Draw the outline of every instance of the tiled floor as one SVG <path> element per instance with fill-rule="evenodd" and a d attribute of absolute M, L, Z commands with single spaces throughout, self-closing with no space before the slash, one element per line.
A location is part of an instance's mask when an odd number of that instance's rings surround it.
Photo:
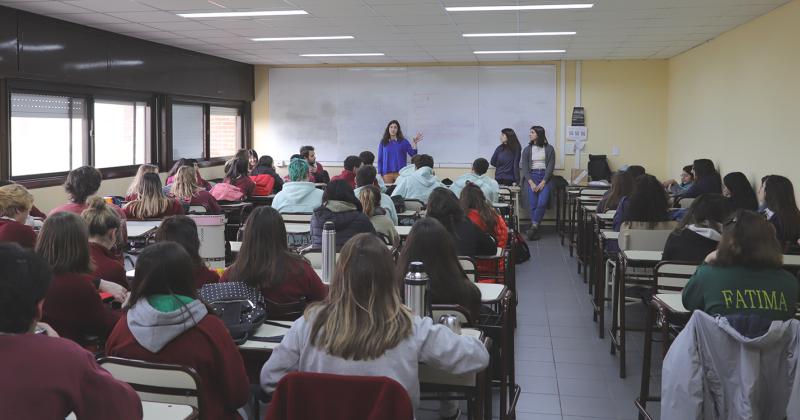
<path fill-rule="evenodd" d="M 544 234 L 542 240 L 529 243 L 532 256 L 531 260 L 517 267 L 517 281 L 519 294 L 518 327 L 516 334 L 516 366 L 517 380 L 523 391 L 516 410 L 518 420 L 638 419 L 633 403 L 639 391 L 642 359 L 642 334 L 629 332 L 628 346 L 627 379 L 620 379 L 618 375 L 619 358 L 610 354 L 610 342 L 607 336 L 602 340 L 598 338 L 597 324 L 592 321 L 592 308 L 587 286 L 577 272 L 576 260 L 569 257 L 568 247 L 561 247 L 556 234 Z M 419 419 L 437 419 L 435 408 L 437 403 L 425 402 L 417 415 Z M 660 380 L 660 355 L 654 350 L 653 392 L 657 393 Z M 641 308 L 631 308 L 628 319 L 642 318 Z M 658 419 L 658 403 L 649 403 L 651 415 Z M 610 311 L 607 311 L 606 322 L 610 323 Z M 492 408 L 496 411 L 499 404 L 495 402 Z"/>

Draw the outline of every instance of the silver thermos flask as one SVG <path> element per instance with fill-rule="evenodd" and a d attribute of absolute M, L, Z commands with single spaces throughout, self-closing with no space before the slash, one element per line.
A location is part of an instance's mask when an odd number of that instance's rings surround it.
<path fill-rule="evenodd" d="M 322 279 L 324 283 L 329 284 L 332 278 L 335 268 L 336 244 L 336 234 L 334 222 L 329 221 L 324 223 L 322 234 Z"/>
<path fill-rule="evenodd" d="M 461 324 L 457 316 L 452 314 L 444 314 L 439 317 L 438 323 L 442 324 L 446 326 L 457 335 L 461 335 Z"/>
<path fill-rule="evenodd" d="M 411 262 L 407 273 L 404 280 L 405 290 L 405 303 L 410 308 L 414 315 L 421 317 L 430 316 L 431 312 L 428 294 L 428 288 L 429 278 L 425 271 L 424 266 L 422 262 Z"/>

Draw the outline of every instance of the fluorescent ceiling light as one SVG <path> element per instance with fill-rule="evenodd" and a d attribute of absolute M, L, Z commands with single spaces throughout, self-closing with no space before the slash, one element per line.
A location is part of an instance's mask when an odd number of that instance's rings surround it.
<path fill-rule="evenodd" d="M 474 54 L 536 54 L 557 53 L 565 53 L 565 50 L 506 50 L 504 51 L 474 51 Z"/>
<path fill-rule="evenodd" d="M 309 36 L 305 37 L 286 37 L 264 38 L 252 38 L 252 41 L 289 41 L 312 40 L 333 40 L 354 39 L 354 36 Z"/>
<path fill-rule="evenodd" d="M 248 17 L 271 16 L 303 15 L 309 14 L 304 10 L 283 10 L 279 11 L 260 11 L 238 12 L 222 12 L 200 13 L 191 13 L 179 14 L 177 15 L 186 18 L 202 18 L 225 17 Z"/>
<path fill-rule="evenodd" d="M 515 37 L 538 36 L 549 36 L 572 35 L 576 35 L 576 32 L 573 31 L 569 32 L 535 32 L 523 33 L 519 32 L 515 33 L 481 33 L 463 34 L 463 37 Z"/>
<path fill-rule="evenodd" d="M 355 57 L 366 56 L 384 56 L 384 53 L 338 53 L 336 54 L 301 54 L 300 57 L 347 57 L 351 56 Z"/>
<path fill-rule="evenodd" d="M 454 12 L 463 11 L 514 11 L 537 10 L 553 10 L 576 9 L 581 9 L 592 8 L 594 4 L 550 4 L 546 5 L 533 5 L 511 6 L 478 6 L 456 7 L 446 7 L 445 10 Z"/>

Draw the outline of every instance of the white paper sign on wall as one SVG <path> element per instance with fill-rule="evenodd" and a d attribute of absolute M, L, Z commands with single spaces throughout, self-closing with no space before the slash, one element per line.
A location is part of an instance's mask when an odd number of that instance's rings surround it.
<path fill-rule="evenodd" d="M 567 130 L 567 139 L 574 141 L 587 141 L 587 127 L 583 126 L 569 126 Z"/>

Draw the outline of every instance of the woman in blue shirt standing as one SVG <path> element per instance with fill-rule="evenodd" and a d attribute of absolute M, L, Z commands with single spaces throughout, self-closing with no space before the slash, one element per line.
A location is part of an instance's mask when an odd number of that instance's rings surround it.
<path fill-rule="evenodd" d="M 400 169 L 406 166 L 407 156 L 413 156 L 417 154 L 417 145 L 423 138 L 422 133 L 417 133 L 410 143 L 403 135 L 399 122 L 397 120 L 393 120 L 388 123 L 379 146 L 377 160 L 377 168 L 379 173 L 383 178 L 386 183 L 394 183 L 399 174 Z"/>
<path fill-rule="evenodd" d="M 495 178 L 498 184 L 508 186 L 514 185 L 519 183 L 519 165 L 521 150 L 521 145 L 514 130 L 510 128 L 505 128 L 501 130 L 501 145 L 498 146 L 492 155 L 490 163 L 496 168 L 495 173 Z"/>

